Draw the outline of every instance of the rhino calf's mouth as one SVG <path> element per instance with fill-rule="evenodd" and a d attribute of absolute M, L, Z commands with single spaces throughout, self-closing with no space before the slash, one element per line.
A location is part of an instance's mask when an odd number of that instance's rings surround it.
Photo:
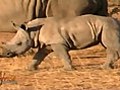
<path fill-rule="evenodd" d="M 18 54 L 14 54 L 16 53 L 9 51 L 11 50 L 7 50 L 3 53 L 1 53 L 0 57 L 7 57 L 7 58 L 16 56 Z"/>

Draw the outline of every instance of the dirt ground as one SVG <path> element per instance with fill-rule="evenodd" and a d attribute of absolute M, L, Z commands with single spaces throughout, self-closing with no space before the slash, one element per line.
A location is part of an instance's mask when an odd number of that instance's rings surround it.
<path fill-rule="evenodd" d="M 63 65 L 60 59 L 55 56 L 54 57 L 54 53 L 51 54 L 47 57 L 45 59 L 39 67 L 39 70 L 32 72 L 26 70 L 26 67 L 31 63 L 34 52 L 32 52 L 32 51 L 27 54 L 20 56 L 12 58 L 0 58 L 0 90 L 120 90 L 120 61 L 117 62 L 117 69 L 109 70 L 107 70 L 101 69 L 101 65 L 106 61 L 106 56 L 105 49 L 100 45 L 98 45 L 87 49 L 75 51 L 70 52 L 71 58 L 72 56 L 73 66 L 78 70 L 70 71 L 63 71 L 62 69 Z M 0 43 L 3 41 L 7 41 L 11 39 L 14 35 L 13 33 L 4 33 L 0 32 Z"/>

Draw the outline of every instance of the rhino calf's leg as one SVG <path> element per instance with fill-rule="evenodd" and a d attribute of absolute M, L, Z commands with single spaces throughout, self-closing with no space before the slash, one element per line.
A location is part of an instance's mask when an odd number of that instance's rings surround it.
<path fill-rule="evenodd" d="M 41 49 L 38 49 L 38 51 L 33 58 L 32 62 L 30 66 L 28 68 L 30 71 L 35 70 L 39 69 L 38 68 L 38 66 L 44 59 L 51 51 L 49 50 L 45 47 Z"/>
<path fill-rule="evenodd" d="M 68 52 L 69 49 L 64 45 L 62 44 L 54 44 L 50 46 L 52 47 L 51 48 L 54 50 L 52 51 L 56 53 L 55 54 L 59 56 L 62 60 L 64 65 L 64 70 L 68 70 L 68 71 L 73 69 L 71 63 L 72 63 L 70 57 L 69 53 Z"/>
<path fill-rule="evenodd" d="M 103 68 L 108 69 L 114 69 L 115 65 L 114 67 L 115 62 L 119 59 L 119 55 L 117 51 L 113 50 L 107 50 L 107 61 L 104 63 Z"/>

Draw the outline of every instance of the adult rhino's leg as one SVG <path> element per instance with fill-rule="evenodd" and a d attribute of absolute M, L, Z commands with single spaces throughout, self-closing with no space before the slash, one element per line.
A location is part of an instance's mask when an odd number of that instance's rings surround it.
<path fill-rule="evenodd" d="M 64 65 L 64 69 L 70 71 L 68 70 L 72 70 L 73 69 L 71 63 L 72 63 L 70 57 L 69 53 L 68 52 L 69 49 L 64 45 L 62 44 L 52 44 L 51 47 L 53 49 L 53 53 L 54 51 L 56 55 L 57 54 L 62 60 Z"/>
<path fill-rule="evenodd" d="M 108 69 L 112 69 L 116 66 L 114 65 L 117 60 L 118 60 L 119 56 L 118 52 L 114 50 L 108 49 L 107 50 L 107 61 L 104 63 L 103 68 Z"/>
<path fill-rule="evenodd" d="M 51 51 L 46 48 L 48 47 L 45 47 L 41 49 L 38 49 L 38 51 L 33 58 L 31 65 L 27 68 L 32 71 L 33 70 L 37 70 L 38 66 L 44 59 Z"/>

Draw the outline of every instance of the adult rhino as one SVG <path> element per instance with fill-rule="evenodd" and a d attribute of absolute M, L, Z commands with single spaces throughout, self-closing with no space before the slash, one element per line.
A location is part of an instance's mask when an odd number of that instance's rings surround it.
<path fill-rule="evenodd" d="M 21 23 L 29 21 L 38 17 L 43 17 L 48 16 L 48 17 L 52 16 L 57 17 L 62 17 L 75 16 L 89 13 L 93 14 L 102 15 L 107 15 L 107 0 L 1 0 L 0 3 L 0 8 L 3 10 L 0 13 L 0 31 L 10 31 L 12 32 L 16 30 L 13 27 L 12 29 L 11 21 L 14 21 L 20 24 Z"/>
<path fill-rule="evenodd" d="M 29 49 L 36 46 L 37 49 L 38 47 L 38 50 L 33 59 L 30 69 L 33 70 L 37 69 L 38 65 L 43 61 L 46 56 L 52 52 L 55 52 L 62 60 L 63 58 L 64 69 L 67 70 L 71 70 L 72 68 L 70 56 L 68 52 L 68 51 L 73 50 L 83 49 L 92 46 L 99 44 L 97 43 L 102 43 L 102 45 L 106 48 L 107 52 L 107 60 L 105 64 L 104 65 L 105 68 L 112 68 L 114 67 L 114 63 L 120 56 L 120 26 L 117 20 L 114 19 L 110 17 L 106 17 L 91 15 L 82 15 L 84 16 L 79 16 L 72 18 L 68 20 L 66 17 L 66 19 L 62 19 L 58 21 L 57 19 L 53 17 L 45 19 L 45 18 L 36 19 L 27 23 L 27 25 L 22 24 L 20 27 L 13 24 L 16 29 L 18 30 L 15 36 L 12 40 L 1 46 L 2 47 L 2 51 L 1 56 L 6 57 L 13 57 L 13 56 L 21 54 L 25 52 Z M 40 24 L 41 25 L 43 25 L 41 29 L 39 29 Z"/>
<path fill-rule="evenodd" d="M 47 2 L 47 0 L 1 0 L 0 3 L 0 10 L 1 8 L 0 15 L 0 31 L 10 31 L 12 32 L 16 30 L 12 27 L 11 22 L 12 21 L 14 21 L 20 24 L 21 23 L 29 21 L 36 18 L 37 17 L 45 17 L 45 13 Z"/>
<path fill-rule="evenodd" d="M 49 0 L 48 3 L 48 5 L 46 9 L 46 15 L 49 16 L 64 17 L 73 16 L 77 16 L 85 14 L 92 14 L 105 16 L 108 15 L 108 9 L 107 11 L 108 5 L 108 4 L 107 0 Z"/>

